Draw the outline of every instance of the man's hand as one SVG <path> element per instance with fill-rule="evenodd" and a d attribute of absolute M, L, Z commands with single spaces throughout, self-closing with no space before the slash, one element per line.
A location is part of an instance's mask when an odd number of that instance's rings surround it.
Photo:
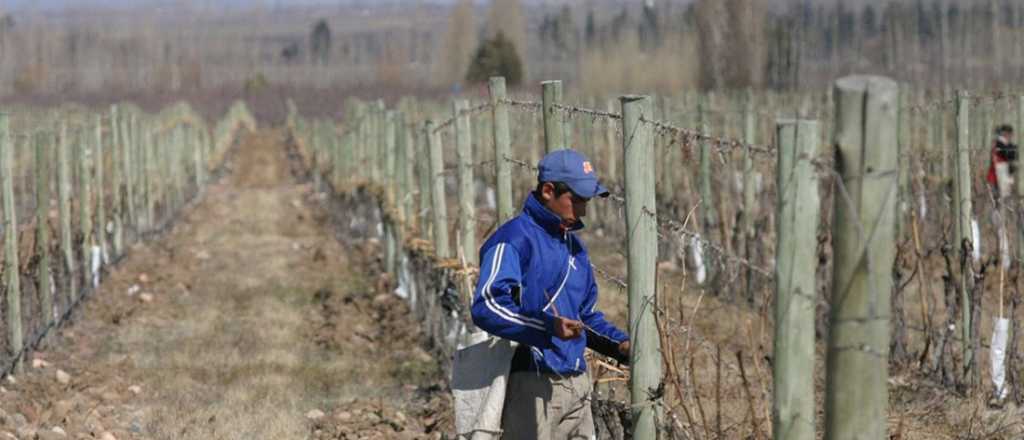
<path fill-rule="evenodd" d="M 555 317 L 554 328 L 555 337 L 565 340 L 576 339 L 582 335 L 584 330 L 584 326 L 582 322 L 561 317 Z"/>
<path fill-rule="evenodd" d="M 629 340 L 625 341 L 624 341 L 618 345 L 618 349 L 621 354 L 626 358 L 628 359 L 630 355 L 630 353 L 631 345 Z"/>

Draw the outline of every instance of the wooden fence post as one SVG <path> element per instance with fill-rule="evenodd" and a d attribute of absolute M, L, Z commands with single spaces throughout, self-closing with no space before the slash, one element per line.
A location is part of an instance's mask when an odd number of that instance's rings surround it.
<path fill-rule="evenodd" d="M 835 81 L 836 124 L 834 128 L 834 139 L 838 188 L 834 197 L 833 233 L 834 265 L 831 320 L 827 357 L 826 422 L 825 439 L 885 439 L 886 427 L 890 302 L 893 281 L 891 271 L 895 256 L 895 223 L 898 182 L 896 109 L 899 85 L 887 78 L 874 76 L 850 76 Z"/>
<path fill-rule="evenodd" d="M 472 142 L 470 128 L 469 105 L 468 101 L 459 99 L 454 101 L 453 108 L 457 160 L 458 191 L 460 211 L 459 216 L 459 238 L 462 252 L 465 263 L 471 265 L 477 264 L 478 256 L 476 233 L 475 188 L 473 162 Z"/>
<path fill-rule="evenodd" d="M 106 227 L 107 223 L 104 185 L 104 165 L 105 161 L 104 156 L 103 119 L 102 115 L 96 115 L 95 139 L 96 143 L 95 160 L 97 211 L 97 240 L 101 250 L 102 261 L 106 263 L 110 261 Z"/>
<path fill-rule="evenodd" d="M 401 134 L 402 145 L 400 150 L 401 168 L 402 174 L 400 188 L 402 196 L 403 220 L 408 228 L 413 231 L 419 231 L 421 220 L 417 214 L 417 206 L 415 196 L 417 192 L 418 183 L 416 179 L 416 172 L 415 161 L 419 158 L 416 154 L 416 143 L 415 139 L 419 134 L 412 124 L 415 117 L 411 114 L 405 114 L 401 124 Z M 413 105 L 408 105 L 408 111 L 415 112 Z"/>
<path fill-rule="evenodd" d="M 1019 215 L 1017 225 L 1017 252 L 1018 266 L 1022 266 L 1020 261 L 1024 261 L 1024 173 L 1019 172 L 1014 180 L 1018 206 L 1018 213 Z M 1024 133 L 1024 95 L 1017 97 L 1017 119 L 1016 130 L 1020 133 Z"/>
<path fill-rule="evenodd" d="M 309 148 L 312 162 L 310 167 L 312 176 L 314 192 L 319 192 L 321 184 L 322 164 L 322 151 L 323 147 L 322 130 L 323 121 L 320 119 L 314 119 L 310 121 L 309 138 L 310 142 Z"/>
<path fill-rule="evenodd" d="M 80 282 L 84 289 L 89 284 L 91 275 L 89 270 L 93 245 L 92 228 L 92 209 L 91 157 L 87 139 L 87 134 L 84 130 L 79 132 L 77 147 L 79 182 L 79 228 L 82 239 L 81 264 L 82 269 Z"/>
<path fill-rule="evenodd" d="M 954 196 L 953 200 L 955 217 L 954 228 L 955 248 L 959 250 L 958 256 L 961 263 L 959 292 L 961 297 L 962 320 L 963 378 L 966 384 L 973 385 L 976 380 L 974 356 L 975 350 L 973 346 L 971 304 L 973 285 L 973 268 L 971 251 L 977 244 L 973 243 L 972 224 L 972 213 L 973 215 L 970 164 L 970 131 L 969 96 L 966 91 L 959 91 L 957 95 L 957 135 L 954 188 Z"/>
<path fill-rule="evenodd" d="M 555 108 L 556 105 L 560 105 L 562 101 L 562 82 L 558 80 L 542 82 L 542 93 L 543 121 L 544 129 L 545 153 L 549 153 L 561 149 L 565 149 L 563 120 L 559 115 L 560 110 Z"/>
<path fill-rule="evenodd" d="M 355 157 L 356 146 L 355 143 L 358 130 L 358 126 L 354 127 L 346 124 L 341 140 L 340 153 L 340 158 L 342 174 L 339 177 L 339 185 L 342 187 L 355 176 L 357 176 L 359 167 Z"/>
<path fill-rule="evenodd" d="M 186 129 L 184 125 L 176 125 L 175 134 L 176 132 L 174 147 L 177 190 L 177 198 L 175 211 L 179 210 L 185 205 L 187 198 L 187 184 L 188 180 L 187 165 L 187 146 Z"/>
<path fill-rule="evenodd" d="M 110 120 L 110 125 L 112 137 L 111 154 L 112 161 L 111 172 L 111 184 L 113 196 L 112 200 L 113 242 L 113 253 L 115 258 L 120 256 L 123 251 L 123 199 L 122 195 L 123 175 L 123 166 L 121 165 L 123 152 L 121 146 L 122 140 L 119 130 L 119 108 L 114 104 L 111 108 Z"/>
<path fill-rule="evenodd" d="M 507 159 L 511 157 L 511 141 L 505 79 L 504 77 L 492 77 L 489 82 L 490 100 L 492 107 L 494 150 L 496 182 L 497 208 L 497 223 L 501 224 L 516 216 L 512 198 L 512 185 L 511 164 Z"/>
<path fill-rule="evenodd" d="M 357 108 L 357 112 L 359 124 L 356 132 L 357 138 L 355 143 L 356 149 L 356 171 L 361 180 L 366 180 L 372 177 L 369 171 L 370 164 L 368 151 L 371 149 L 372 123 L 373 112 L 369 105 L 361 104 Z"/>
<path fill-rule="evenodd" d="M 435 133 L 435 124 L 431 121 L 427 121 L 424 128 L 425 135 L 429 141 L 430 169 L 430 178 L 432 182 L 432 201 L 434 240 L 435 253 L 437 257 L 442 259 L 451 258 L 450 247 L 448 233 L 445 181 L 443 152 L 440 133 Z"/>
<path fill-rule="evenodd" d="M 122 116 L 118 122 L 118 127 L 120 131 L 120 141 L 119 146 L 121 154 L 121 163 L 117 164 L 122 168 L 122 175 L 124 180 L 125 192 L 125 198 L 124 202 L 126 211 L 125 223 L 133 229 L 137 225 L 135 208 L 134 203 L 134 184 L 135 178 L 132 165 L 133 159 L 132 142 L 133 144 L 132 134 L 130 130 L 130 119 L 132 115 L 126 112 L 122 112 Z"/>
<path fill-rule="evenodd" d="M 426 128 L 417 129 L 416 138 L 417 171 L 419 176 L 419 189 L 420 203 L 418 216 L 423 216 L 420 225 L 421 238 L 426 239 L 430 239 L 431 235 L 430 231 L 431 227 L 430 217 L 425 214 L 431 213 L 432 205 L 432 200 L 433 182 L 431 170 L 432 164 L 432 158 L 429 146 L 430 131 Z"/>
<path fill-rule="evenodd" d="M 655 135 L 656 191 L 657 197 L 661 199 L 666 210 L 665 214 L 676 218 L 685 217 L 686 212 L 676 212 L 682 209 L 676 198 L 680 195 L 680 188 L 675 179 L 674 171 L 682 161 L 681 152 L 672 135 L 659 135 Z M 656 105 L 655 114 L 661 116 L 657 118 L 672 123 L 676 122 L 673 116 L 673 107 L 668 97 L 662 96 L 655 100 Z"/>
<path fill-rule="evenodd" d="M 145 177 L 143 190 L 144 192 L 144 202 L 146 214 L 146 226 L 148 230 L 154 230 L 157 224 L 155 207 L 157 187 L 159 180 L 158 162 L 157 161 L 156 133 L 152 123 L 149 123 L 143 130 L 143 135 L 145 140 L 144 147 L 144 163 Z"/>
<path fill-rule="evenodd" d="M 897 192 L 895 232 L 897 239 L 901 239 L 903 235 L 903 221 L 904 207 L 907 197 L 903 183 L 907 172 L 906 166 L 908 159 L 904 156 L 912 143 L 913 131 L 912 125 L 913 113 L 903 111 L 901 107 L 913 101 L 913 96 L 906 87 L 900 87 L 897 94 L 896 115 L 895 121 L 897 126 L 897 150 L 898 188 Z"/>
<path fill-rule="evenodd" d="M 740 234 L 744 243 L 743 252 L 747 261 L 754 261 L 754 247 L 757 241 L 754 228 L 755 212 L 757 208 L 756 197 L 756 186 L 753 153 L 750 146 L 756 143 L 757 122 L 752 93 L 748 90 L 746 94 L 746 100 L 744 110 L 744 141 L 747 145 L 743 152 L 743 213 Z M 746 298 L 749 304 L 755 304 L 756 301 L 753 282 L 754 273 L 750 267 L 745 269 L 745 282 Z"/>
<path fill-rule="evenodd" d="M 940 187 L 945 195 L 947 187 L 950 187 L 952 162 L 948 140 L 947 119 L 945 109 L 940 107 L 938 114 L 938 129 L 939 133 L 938 137 L 941 156 L 941 183 Z M 944 91 L 941 95 L 944 101 L 949 95 Z"/>
<path fill-rule="evenodd" d="M 385 147 L 384 140 L 386 135 L 384 131 L 385 130 L 386 118 L 383 101 L 378 100 L 372 110 L 372 114 L 371 121 L 373 122 L 371 135 L 373 140 L 369 150 L 369 164 L 371 171 L 371 180 L 376 183 L 380 183 L 382 172 L 381 156 Z"/>
<path fill-rule="evenodd" d="M 605 146 L 607 150 L 604 159 L 606 163 L 607 174 L 606 179 L 610 182 L 619 184 L 617 162 L 621 156 L 618 151 L 619 143 L 615 141 L 616 129 L 619 122 L 610 118 L 605 118 L 604 132 Z M 614 113 L 616 104 L 614 99 L 609 99 L 606 104 L 606 110 L 610 113 Z"/>
<path fill-rule="evenodd" d="M 57 178 L 58 188 L 58 207 L 60 230 L 60 247 L 63 260 L 63 266 L 67 274 L 67 283 L 59 288 L 67 289 L 66 293 L 70 305 L 77 297 L 77 286 L 76 271 L 72 241 L 72 230 L 70 205 L 72 188 L 70 166 L 68 130 L 65 122 L 61 122 L 60 137 L 57 150 L 58 172 Z"/>
<path fill-rule="evenodd" d="M 0 113 L 0 172 L 0 177 L 2 181 L 5 234 L 5 254 L 6 310 L 7 336 L 9 349 L 12 355 L 18 356 L 23 348 L 20 279 L 20 265 L 18 251 L 18 228 L 14 188 L 14 147 L 11 142 L 9 131 L 9 121 L 7 113 Z M 13 368 L 16 373 L 21 373 L 24 361 L 19 357 L 14 360 Z"/>
<path fill-rule="evenodd" d="M 662 380 L 662 365 L 660 341 L 655 319 L 657 246 L 657 233 L 653 142 L 652 127 L 648 124 L 641 122 L 641 118 L 652 114 L 651 99 L 645 96 L 622 96 L 620 100 L 623 118 L 623 131 L 622 144 L 625 169 L 626 205 L 626 220 L 628 248 L 628 273 L 629 327 L 632 341 L 631 356 L 632 373 L 630 383 L 632 402 L 633 438 L 640 440 L 655 439 L 657 434 L 658 412 L 654 396 Z"/>
<path fill-rule="evenodd" d="M 193 131 L 194 133 L 191 147 L 193 152 L 195 172 L 195 184 L 197 192 L 201 190 L 206 181 L 206 173 L 203 156 L 203 148 L 200 135 L 199 137 L 198 127 L 193 127 Z"/>
<path fill-rule="evenodd" d="M 166 187 L 168 198 L 163 220 L 167 220 L 177 208 L 178 204 L 180 189 L 178 185 L 178 147 L 179 133 L 177 127 L 168 128 L 164 147 L 166 154 L 167 170 L 167 176 Z"/>
<path fill-rule="evenodd" d="M 388 110 L 383 119 L 383 149 L 381 150 L 383 167 L 382 181 L 378 181 L 384 192 L 385 209 L 394 209 L 396 197 L 395 191 L 396 137 L 396 116 L 394 110 Z M 396 275 L 398 245 L 396 241 L 395 229 L 397 228 L 396 219 L 391 217 L 389 212 L 385 212 L 385 219 L 383 223 L 385 238 L 385 269 L 388 274 Z"/>
<path fill-rule="evenodd" d="M 406 117 L 404 113 L 400 111 L 396 114 L 395 163 L 395 178 L 396 206 L 402 228 L 409 217 L 407 210 L 408 206 L 407 202 L 409 194 L 409 187 L 407 178 L 408 174 L 407 168 L 409 161 L 407 153 L 407 143 Z"/>
<path fill-rule="evenodd" d="M 774 309 L 775 318 L 773 352 L 773 438 L 780 440 L 813 440 L 815 436 L 815 414 L 814 381 L 807 379 L 814 376 L 816 286 L 814 271 L 805 269 L 817 265 L 817 236 L 806 231 L 817 231 L 819 212 L 818 177 L 811 160 L 815 157 L 819 132 L 818 121 L 788 120 L 777 122 L 778 161 L 777 166 L 777 254 L 775 271 L 776 291 Z"/>
<path fill-rule="evenodd" d="M 711 166 L 713 145 L 707 140 L 702 139 L 698 141 L 699 155 L 699 172 L 698 170 L 701 222 L 701 240 L 710 242 L 717 228 L 716 213 L 716 205 L 714 201 L 711 180 L 712 171 Z M 698 131 L 703 134 L 711 134 L 707 123 L 708 113 L 706 106 L 706 95 L 699 93 L 697 110 L 698 126 Z M 712 252 L 710 246 L 702 246 L 703 257 L 707 272 L 706 283 L 713 285 L 718 273 L 714 264 Z"/>
<path fill-rule="evenodd" d="M 37 264 L 37 279 L 36 283 L 37 291 L 41 301 L 41 313 L 44 326 L 48 326 L 54 322 L 54 302 L 51 273 L 50 237 L 49 216 L 50 204 L 51 158 L 47 151 L 50 147 L 48 138 L 53 138 L 48 133 L 38 132 L 33 136 L 35 145 L 36 201 L 36 242 L 35 251 L 38 257 Z"/>

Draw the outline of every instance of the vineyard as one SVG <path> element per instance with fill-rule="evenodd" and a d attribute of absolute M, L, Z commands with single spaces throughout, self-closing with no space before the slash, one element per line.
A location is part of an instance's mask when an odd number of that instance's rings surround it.
<path fill-rule="evenodd" d="M 381 102 L 349 101 L 342 120 L 304 119 L 293 107 L 289 119 L 300 153 L 319 185 L 343 201 L 369 209 L 370 224 L 353 223 L 353 229 L 381 240 L 383 266 L 397 292 L 407 299 L 445 360 L 473 328 L 467 309 L 476 280 L 477 248 L 495 227 L 518 212 L 515 206 L 536 183 L 535 164 L 544 151 L 575 145 L 593 159 L 613 197 L 592 202 L 584 236 L 601 279 L 603 307 L 642 344 L 652 348 L 634 356 L 631 370 L 599 358 L 592 373 L 601 397 L 593 404 L 603 438 L 647 437 L 657 430 L 670 438 L 779 438 L 813 438 L 816 425 L 831 438 L 855 438 L 862 431 L 908 438 L 1014 438 L 1021 428 L 1016 411 L 1020 356 L 1013 317 L 1019 304 L 1017 267 L 1020 256 L 1017 198 L 1011 185 L 997 193 L 986 181 L 994 126 L 1020 123 L 1024 102 L 1016 94 L 924 93 L 881 78 L 843 78 L 827 93 L 790 95 L 739 93 L 562 101 L 560 81 L 544 82 L 542 96 L 507 96 L 500 78 L 491 82 L 490 99 L 446 104 L 406 98 L 390 109 Z"/>
<path fill-rule="evenodd" d="M 1024 126 L 1024 96 L 1011 93 L 926 92 L 882 77 L 852 76 L 818 93 L 687 93 L 676 96 L 568 97 L 559 81 L 545 81 L 537 94 L 507 92 L 503 77 L 492 77 L 486 97 L 461 96 L 446 102 L 408 96 L 391 103 L 348 99 L 336 118 L 307 116 L 289 99 L 283 128 L 261 129 L 243 101 L 213 123 L 182 103 L 153 114 L 127 103 L 111 107 L 9 108 L 0 117 L 4 252 L 0 349 L 3 372 L 0 430 L 15 438 L 47 438 L 57 430 L 75 438 L 441 438 L 455 433 L 450 391 L 452 359 L 476 331 L 468 310 L 479 273 L 479 247 L 501 223 L 513 217 L 537 181 L 536 163 L 544 153 L 571 146 L 589 156 L 612 197 L 591 202 L 583 232 L 601 288 L 600 308 L 633 338 L 630 366 L 588 353 L 596 395 L 591 404 L 600 438 L 724 439 L 729 438 L 1016 438 L 1024 434 L 1017 406 L 1024 398 L 1017 320 L 1024 241 L 1021 225 L 1024 178 L 1012 183 L 999 168 L 995 185 L 989 179 L 990 150 L 996 125 Z"/>

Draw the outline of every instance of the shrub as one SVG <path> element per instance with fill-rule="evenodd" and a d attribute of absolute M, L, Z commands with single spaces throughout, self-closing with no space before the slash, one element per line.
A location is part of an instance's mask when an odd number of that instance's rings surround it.
<path fill-rule="evenodd" d="M 466 76 L 467 81 L 476 83 L 485 82 L 492 76 L 503 76 L 511 87 L 520 84 L 523 78 L 523 65 L 515 46 L 502 32 L 498 32 L 493 38 L 486 40 L 479 46 L 474 55 Z"/>

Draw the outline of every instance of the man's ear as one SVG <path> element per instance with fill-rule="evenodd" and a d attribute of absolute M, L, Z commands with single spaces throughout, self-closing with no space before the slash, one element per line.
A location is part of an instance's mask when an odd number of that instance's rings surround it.
<path fill-rule="evenodd" d="M 549 182 L 544 182 L 541 187 L 541 196 L 544 202 L 547 202 L 554 199 L 554 193 L 555 189 L 553 184 Z"/>

